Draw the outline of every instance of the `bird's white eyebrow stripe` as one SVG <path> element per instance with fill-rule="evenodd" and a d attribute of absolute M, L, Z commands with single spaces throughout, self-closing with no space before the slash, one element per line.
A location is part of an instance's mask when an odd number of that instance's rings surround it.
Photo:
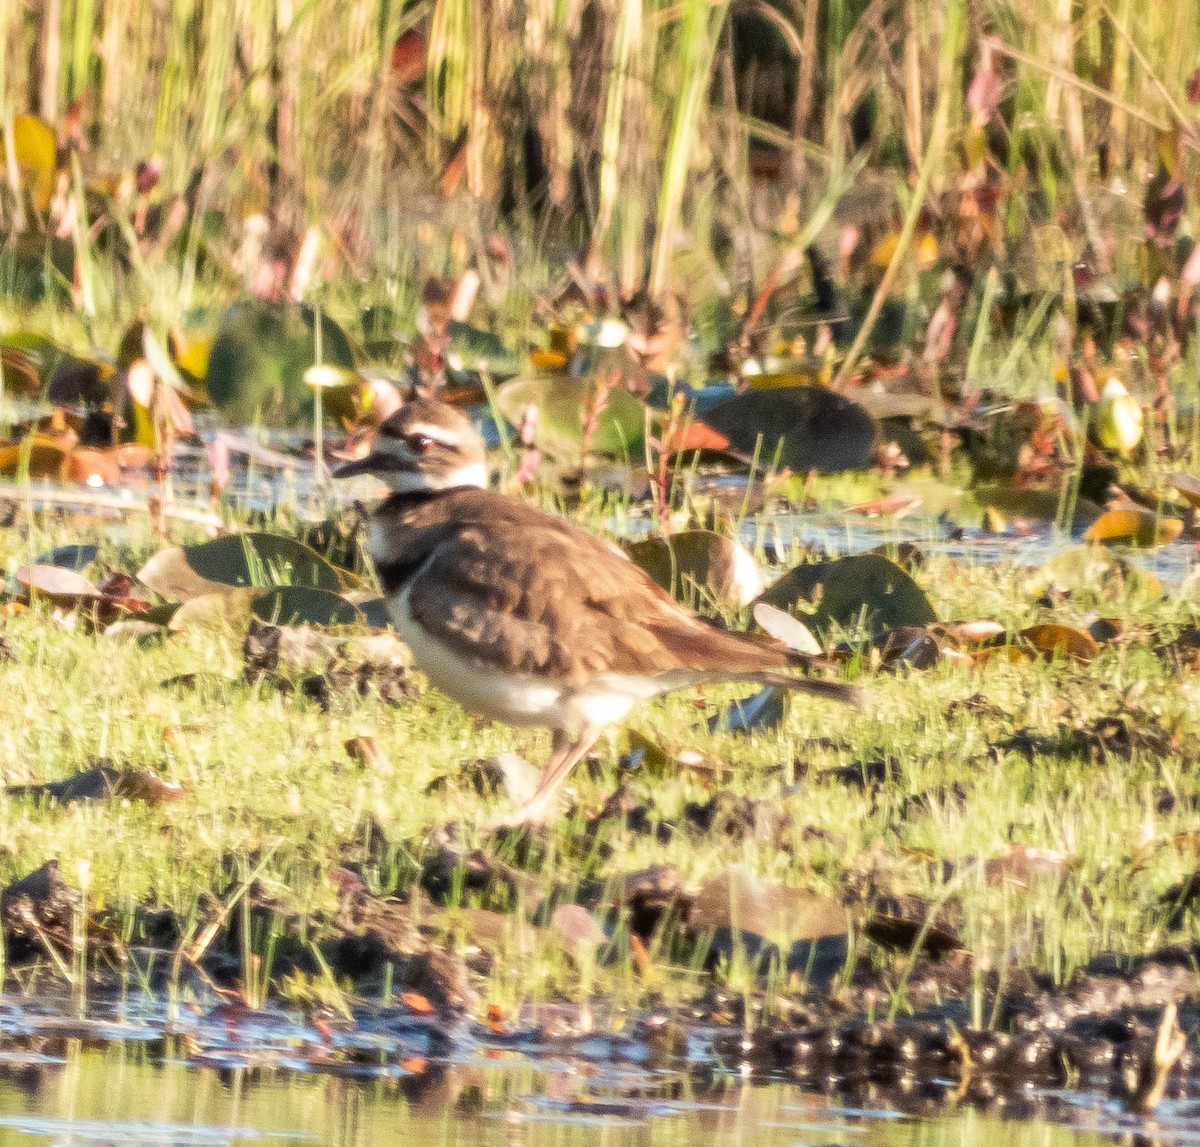
<path fill-rule="evenodd" d="M 446 427 L 428 423 L 415 423 L 407 428 L 406 435 L 424 435 L 444 445 L 451 446 L 460 446 L 464 440 L 462 433 Z"/>

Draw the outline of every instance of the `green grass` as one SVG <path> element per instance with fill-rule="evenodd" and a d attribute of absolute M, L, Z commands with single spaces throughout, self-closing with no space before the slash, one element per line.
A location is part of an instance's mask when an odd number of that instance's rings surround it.
<path fill-rule="evenodd" d="M 691 889 L 739 864 L 765 879 L 839 899 L 867 886 L 961 904 L 961 936 L 981 969 L 1006 967 L 1011 960 L 1049 973 L 1060 982 L 1102 950 L 1135 956 L 1166 942 L 1158 896 L 1196 864 L 1171 838 L 1200 828 L 1190 775 L 1198 685 L 1137 643 L 1108 648 L 1090 666 L 1036 662 L 864 676 L 867 706 L 857 715 L 812 701 L 794 704 L 781 731 L 747 737 L 708 733 L 690 694 L 645 705 L 630 723 L 671 750 L 697 749 L 733 768 L 732 790 L 779 801 L 796 821 L 790 849 L 677 833 L 666 843 L 629 834 L 614 820 L 589 836 L 579 815 L 558 823 L 536 875 L 570 899 L 585 881 L 605 881 L 655 863 L 674 863 Z M 548 736 L 481 724 L 432 690 L 411 704 L 391 708 L 374 697 L 337 698 L 327 713 L 312 702 L 240 680 L 240 637 L 209 632 L 181 635 L 148 649 L 66 628 L 42 606 L 6 620 L 0 630 L 16 657 L 0 666 L 6 720 L 0 728 L 0 776 L 7 783 L 62 779 L 100 759 L 154 772 L 185 787 L 181 800 L 158 808 L 118 801 L 60 808 L 0 794 L 0 885 L 55 857 L 73 886 L 86 874 L 92 917 L 109 916 L 128 937 L 139 907 L 166 908 L 197 930 L 214 895 L 227 897 L 252 868 L 275 901 L 279 933 L 306 919 L 309 939 L 317 942 L 337 900 L 329 869 L 364 858 L 369 823 L 376 820 L 390 846 L 363 870 L 372 892 L 409 899 L 434 828 L 458 823 L 466 847 L 494 848 L 481 826 L 495 805 L 459 784 L 429 797 L 429 782 L 470 760 L 514 748 L 536 763 L 548 752 Z M 1195 605 L 1176 595 L 1162 601 L 1081 576 L 1072 601 L 1052 613 L 1034 604 L 1045 577 L 1037 570 L 976 566 L 935 558 L 918 576 L 944 619 L 996 618 L 1013 630 L 1046 618 L 1077 625 L 1091 609 L 1170 632 L 1195 618 Z M 696 964 L 667 968 L 665 940 L 651 975 L 639 979 L 627 960 L 582 971 L 544 938 L 530 951 L 502 942 L 482 999 L 505 1006 L 590 992 L 631 1007 L 649 998 L 686 999 L 704 986 Z M 1061 889 L 1050 879 L 1022 887 L 988 885 L 980 865 L 1016 844 L 1069 851 Z M 679 825 L 686 802 L 707 800 L 712 781 L 669 767 L 635 781 L 661 822 Z M 1148 737 L 1127 759 L 1054 751 L 1073 728 L 1119 715 Z M 595 811 L 617 782 L 618 739 L 600 746 L 599 770 L 578 769 L 570 787 L 584 810 Z M 871 793 L 823 774 L 880 757 L 896 758 L 898 775 Z M 350 761 L 343 743 L 362 733 L 374 737 L 392 766 L 380 774 Z M 893 969 L 899 1005 L 911 962 L 861 941 L 856 957 Z M 261 934 L 246 985 L 265 995 L 274 939 Z M 105 549 L 104 562 L 134 570 L 149 546 L 145 541 Z M 20 532 L 0 534 L 0 551 L 15 566 L 35 547 Z M 992 747 L 1019 732 L 1043 739 L 1033 757 Z M 280 973 L 270 987 L 298 994 L 324 989 Z M 177 674 L 203 673 L 195 690 L 161 684 Z M 991 706 L 983 715 L 953 706 L 979 693 Z M 709 712 L 737 690 L 711 690 Z M 736 965 L 726 972 L 731 983 L 746 982 Z M 1165 793 L 1175 795 L 1174 808 L 1158 811 Z M 1156 731 L 1177 742 L 1156 749 Z M 775 979 L 773 993 L 797 987 Z"/>

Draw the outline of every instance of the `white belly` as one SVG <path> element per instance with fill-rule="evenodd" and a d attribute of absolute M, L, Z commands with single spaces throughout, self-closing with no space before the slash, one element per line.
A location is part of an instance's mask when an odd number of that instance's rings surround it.
<path fill-rule="evenodd" d="M 623 719 L 637 702 L 663 691 L 664 685 L 651 679 L 610 675 L 583 686 L 567 687 L 525 674 L 504 674 L 468 658 L 432 638 L 413 618 L 409 606 L 410 587 L 406 587 L 390 610 L 401 636 L 412 652 L 415 667 L 427 676 L 431 684 L 468 710 L 511 725 L 560 728 L 576 732 L 586 726 L 601 727 Z"/>

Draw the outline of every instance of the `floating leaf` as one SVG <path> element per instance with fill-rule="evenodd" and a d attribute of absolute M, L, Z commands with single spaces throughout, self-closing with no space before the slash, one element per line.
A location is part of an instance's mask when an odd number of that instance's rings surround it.
<path fill-rule="evenodd" d="M 339 592 L 345 588 L 342 576 L 330 562 L 310 548 L 291 538 L 259 531 L 227 536 L 197 545 L 164 550 L 150 559 L 138 574 L 139 580 L 164 598 L 182 600 L 231 587 L 299 586 Z"/>
<path fill-rule="evenodd" d="M 938 627 L 940 632 L 950 640 L 958 644 L 978 645 L 997 639 L 1005 633 L 1004 626 L 991 620 L 970 621 L 947 623 Z"/>
<path fill-rule="evenodd" d="M 527 408 L 534 406 L 538 409 L 537 440 L 543 450 L 564 464 L 575 465 L 580 462 L 584 413 L 595 400 L 595 384 L 592 380 L 557 376 L 512 379 L 497 389 L 497 402 L 502 412 L 513 425 L 520 426 Z M 591 443 L 592 452 L 604 455 L 642 459 L 647 407 L 624 388 L 614 388 L 609 393 Z"/>
<path fill-rule="evenodd" d="M 1006 644 L 987 647 L 974 651 L 971 655 L 971 659 L 974 664 L 980 666 L 996 661 L 1009 664 L 1016 664 L 1027 663 L 1033 660 L 1033 655 L 1028 648 L 1019 645 Z"/>
<path fill-rule="evenodd" d="M 982 485 L 972 489 L 972 495 L 982 508 L 995 510 L 1009 519 L 1028 519 L 1053 523 L 1058 521 L 1063 505 L 1063 497 L 1057 492 L 1005 485 Z M 1098 519 L 1104 512 L 1102 507 L 1084 498 L 1078 498 L 1075 504 L 1072 526 L 1073 530 L 1084 529 Z"/>
<path fill-rule="evenodd" d="M 363 615 L 367 625 L 373 628 L 388 628 L 394 624 L 385 599 L 378 596 L 354 603 Z"/>
<path fill-rule="evenodd" d="M 183 793 L 182 786 L 165 781 L 153 774 L 142 770 L 119 770 L 105 764 L 81 771 L 61 781 L 41 784 L 7 785 L 6 792 L 11 796 L 43 801 L 52 800 L 62 806 L 76 802 L 112 799 L 140 800 L 148 804 L 157 805 L 178 799 Z"/>
<path fill-rule="evenodd" d="M 365 619 L 362 612 L 342 597 L 328 590 L 297 586 L 284 586 L 270 591 L 255 599 L 250 611 L 260 619 L 278 625 L 341 626 L 362 625 Z"/>
<path fill-rule="evenodd" d="M 56 440 L 34 436 L 31 442 L 21 443 L 0 443 L 0 474 L 10 477 L 19 473 L 23 464 L 23 452 L 28 451 L 28 473 L 31 478 L 42 479 L 62 480 L 66 471 L 69 453 L 62 443 Z"/>
<path fill-rule="evenodd" d="M 71 544 L 59 546 L 38 556 L 35 560 L 35 565 L 52 566 L 80 572 L 97 559 L 99 550 L 97 546 L 90 544 Z"/>
<path fill-rule="evenodd" d="M 599 945 L 605 942 L 607 937 L 603 928 L 595 917 L 582 906 L 574 904 L 560 904 L 552 914 L 548 930 L 559 942 L 567 953 L 577 961 L 590 961 Z"/>
<path fill-rule="evenodd" d="M 519 359 L 506 349 L 500 338 L 493 333 L 452 319 L 448 324 L 449 346 L 447 352 L 447 363 L 453 371 L 486 372 L 493 377 L 509 378 L 516 374 L 520 368 Z"/>
<path fill-rule="evenodd" d="M 812 624 L 819 629 L 835 623 L 844 627 L 854 626 L 863 615 L 874 629 L 891 629 L 900 626 L 924 626 L 937 621 L 936 615 L 927 597 L 910 575 L 893 562 L 879 554 L 862 554 L 829 561 L 805 564 L 794 568 L 773 584 L 762 594 L 760 600 L 783 610 L 791 610 L 801 601 L 817 604 Z"/>
<path fill-rule="evenodd" d="M 123 472 L 118 460 L 111 452 L 87 448 L 76 448 L 66 457 L 65 476 L 68 480 L 82 484 L 93 485 L 120 486 L 123 481 Z"/>
<path fill-rule="evenodd" d="M 1105 511 L 1084 533 L 1084 540 L 1112 544 L 1131 544 L 1139 547 L 1148 548 L 1172 542 L 1183 532 L 1184 524 L 1181 519 L 1160 517 L 1151 511 L 1135 506 L 1128 506 Z"/>
<path fill-rule="evenodd" d="M 231 632 L 240 633 L 247 629 L 251 620 L 253 602 L 266 591 L 256 588 L 240 588 L 218 587 L 217 591 L 195 595 L 184 601 L 175 608 L 167 624 L 170 631 L 177 633 L 199 631 L 227 634 Z"/>
<path fill-rule="evenodd" d="M 1099 654 L 1100 648 L 1094 638 L 1086 631 L 1062 624 L 1047 623 L 1031 626 L 1021 632 L 1021 638 L 1046 657 L 1066 656 L 1080 662 L 1089 662 Z"/>
<path fill-rule="evenodd" d="M 830 474 L 873 466 L 879 437 L 879 425 L 867 411 L 851 400 L 821 387 L 802 386 L 764 392 L 749 391 L 711 408 L 703 417 L 703 423 L 726 438 L 734 450 L 751 457 L 760 441 L 759 458 L 764 468 L 778 458 L 779 465 L 800 473 L 814 470 Z"/>
<path fill-rule="evenodd" d="M 274 426 L 289 426 L 312 414 L 312 395 L 304 380 L 305 372 L 316 360 L 314 311 L 308 306 L 243 300 L 225 310 L 208 359 L 205 383 L 211 401 L 230 422 L 246 424 L 259 423 Z M 322 363 L 350 369 L 355 365 L 348 337 L 327 315 L 322 314 Z M 333 418 L 352 413 L 351 387 L 327 392 L 323 399 L 326 412 Z M 344 393 L 344 402 L 335 400 Z"/>
<path fill-rule="evenodd" d="M 1144 412 L 1139 402 L 1128 393 L 1118 380 L 1112 379 L 1104 386 L 1097 414 L 1096 433 L 1100 444 L 1106 449 L 1128 456 L 1142 439 L 1144 426 Z"/>
<path fill-rule="evenodd" d="M 698 589 L 702 597 L 738 607 L 746 605 L 757 597 L 763 589 L 761 576 L 752 556 L 741 544 L 726 536 L 708 530 L 688 530 L 665 538 L 655 537 L 628 544 L 626 549 L 632 559 L 658 584 L 681 600 L 692 603 Z"/>
<path fill-rule="evenodd" d="M 921 952 L 932 959 L 939 960 L 953 951 L 961 950 L 965 946 L 959 936 L 949 929 L 934 924 L 927 918 L 874 911 L 867 920 L 863 930 L 870 940 L 885 947 L 910 952 L 918 945 Z"/>

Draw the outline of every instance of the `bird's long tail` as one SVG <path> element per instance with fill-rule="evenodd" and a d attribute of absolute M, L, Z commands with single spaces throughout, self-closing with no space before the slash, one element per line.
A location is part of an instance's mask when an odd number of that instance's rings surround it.
<path fill-rule="evenodd" d="M 760 670 L 755 672 L 732 673 L 714 673 L 695 676 L 687 683 L 696 684 L 737 683 L 742 682 L 775 686 L 842 703 L 860 706 L 865 702 L 861 691 L 853 686 L 844 683 L 789 673 L 785 671 Z"/>
<path fill-rule="evenodd" d="M 763 684 L 776 685 L 787 689 L 838 702 L 859 706 L 863 705 L 864 697 L 861 691 L 853 686 L 839 682 L 778 672 L 769 674 L 757 674 L 753 679 Z"/>

